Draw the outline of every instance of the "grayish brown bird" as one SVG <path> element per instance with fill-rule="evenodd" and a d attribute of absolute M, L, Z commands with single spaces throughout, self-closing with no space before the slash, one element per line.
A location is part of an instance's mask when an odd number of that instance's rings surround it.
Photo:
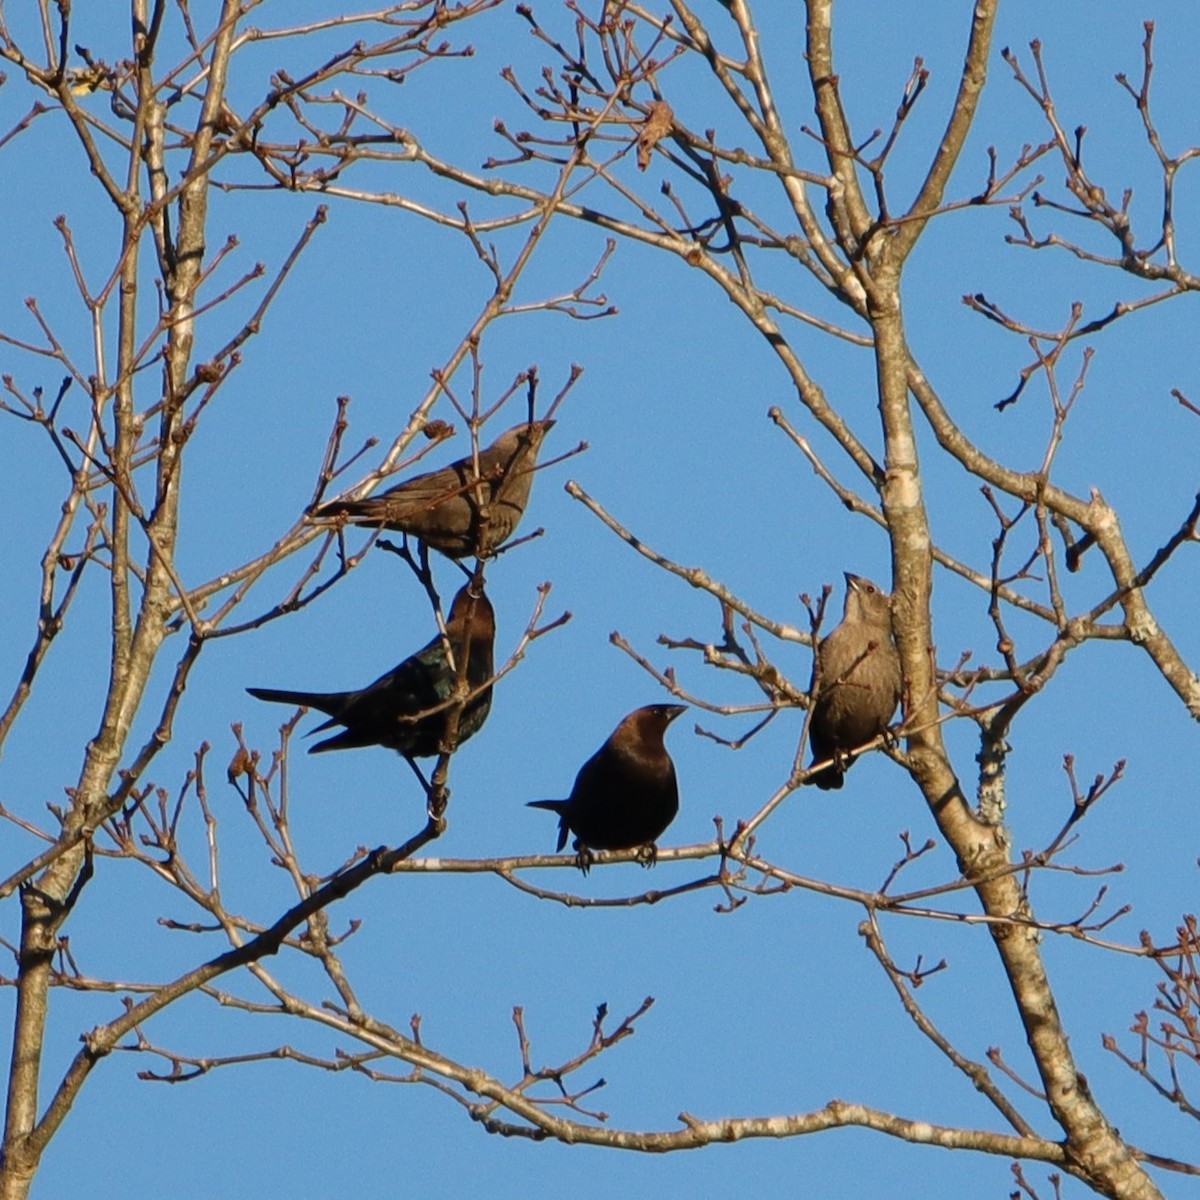
<path fill-rule="evenodd" d="M 467 700 L 459 717 L 456 741 L 459 746 L 481 728 L 490 710 L 495 625 L 493 610 L 481 587 L 468 583 L 456 594 L 446 621 L 446 640 L 440 634 L 419 651 L 364 688 L 341 692 L 313 692 L 247 687 L 247 691 L 258 699 L 305 706 L 327 714 L 329 719 L 309 732 L 314 733 L 341 725 L 345 729 L 311 747 L 310 753 L 378 745 L 398 751 L 409 760 L 438 755 L 445 737 L 461 666 L 468 689 L 481 689 Z M 447 641 L 453 656 L 453 665 L 447 653 Z"/>
<path fill-rule="evenodd" d="M 663 742 L 667 726 L 686 709 L 683 705 L 655 704 L 637 709 L 624 717 L 602 747 L 580 768 L 568 799 L 529 801 L 529 806 L 559 813 L 557 851 L 563 850 L 569 832 L 574 833 L 578 865 L 586 873 L 592 861 L 590 850 L 617 850 L 647 847 L 646 866 L 655 861 L 655 843 L 678 813 L 678 791 L 675 768 Z"/>
<path fill-rule="evenodd" d="M 471 555 L 486 557 L 511 536 L 527 507 L 539 448 L 554 420 L 525 422 L 502 433 L 491 446 L 478 452 L 478 474 L 474 457 L 469 455 L 440 469 L 413 477 L 377 495 L 358 500 L 336 500 L 322 505 L 310 518 L 318 523 L 344 519 L 355 525 L 383 528 L 412 535 L 455 560 Z"/>
<path fill-rule="evenodd" d="M 847 587 L 842 621 L 820 642 L 817 651 L 818 689 L 809 726 L 809 740 L 814 763 L 833 758 L 835 762 L 809 779 L 821 789 L 842 788 L 845 771 L 854 759 L 850 752 L 885 731 L 900 700 L 902 682 L 900 661 L 894 639 L 889 595 L 869 580 L 846 572 Z"/>

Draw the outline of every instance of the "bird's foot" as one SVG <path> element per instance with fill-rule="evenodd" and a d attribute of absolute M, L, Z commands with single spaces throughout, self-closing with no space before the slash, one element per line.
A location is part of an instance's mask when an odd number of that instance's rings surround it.
<path fill-rule="evenodd" d="M 637 848 L 636 859 L 643 868 L 650 868 L 656 865 L 657 859 L 657 846 L 653 843 L 649 843 Z"/>
<path fill-rule="evenodd" d="M 577 839 L 573 845 L 576 851 L 575 862 L 578 867 L 586 877 L 592 865 L 595 861 L 595 857 L 591 850 Z"/>

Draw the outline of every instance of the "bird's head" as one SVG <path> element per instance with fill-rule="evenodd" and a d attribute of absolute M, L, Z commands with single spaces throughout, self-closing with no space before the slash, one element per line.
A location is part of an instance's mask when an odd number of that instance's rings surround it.
<path fill-rule="evenodd" d="M 524 422 L 505 431 L 496 440 L 492 448 L 507 456 L 517 453 L 531 453 L 536 455 L 546 434 L 556 422 L 552 419 Z"/>
<path fill-rule="evenodd" d="M 844 619 L 865 621 L 877 624 L 890 624 L 890 595 L 867 578 L 846 572 L 845 576 L 847 587 L 844 614 Z"/>
<path fill-rule="evenodd" d="M 554 419 L 546 419 L 533 421 L 521 426 L 516 427 L 513 431 L 522 442 L 526 444 L 534 451 L 539 448 L 546 434 L 556 423 Z"/>
<path fill-rule="evenodd" d="M 686 706 L 675 704 L 652 704 L 638 709 L 627 715 L 621 724 L 632 733 L 636 733 L 645 742 L 661 745 L 666 730 L 670 723 L 686 710 Z"/>
<path fill-rule="evenodd" d="M 462 587 L 454 597 L 446 622 L 448 631 L 470 631 L 471 637 L 490 637 L 494 635 L 495 625 L 494 611 L 483 589 L 482 581 L 471 580 Z"/>

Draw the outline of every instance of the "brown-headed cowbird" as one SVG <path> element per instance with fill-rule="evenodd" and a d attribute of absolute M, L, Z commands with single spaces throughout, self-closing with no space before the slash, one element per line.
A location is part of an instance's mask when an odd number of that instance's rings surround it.
<path fill-rule="evenodd" d="M 808 729 L 814 764 L 833 757 L 836 761 L 809 779 L 823 790 L 842 788 L 844 773 L 854 759 L 849 752 L 885 731 L 901 697 L 901 666 L 893 635 L 889 595 L 869 580 L 846 572 L 847 589 L 842 621 L 820 642 L 817 650 L 818 688 Z"/>
<path fill-rule="evenodd" d="M 417 476 L 379 494 L 358 500 L 336 500 L 320 506 L 310 519 L 320 523 L 344 519 L 356 525 L 379 527 L 412 535 L 455 560 L 471 555 L 485 557 L 511 536 L 523 514 L 529 498 L 538 451 L 554 420 L 526 422 L 502 433 L 492 445 L 478 452 L 478 475 L 474 457 L 469 455 L 441 469 Z"/>
<path fill-rule="evenodd" d="M 331 718 L 310 732 L 315 733 L 341 724 L 345 729 L 311 747 L 309 753 L 377 745 L 396 750 L 410 760 L 438 755 L 445 735 L 461 667 L 465 660 L 465 683 L 469 689 L 481 689 L 467 700 L 459 717 L 456 740 L 459 746 L 480 729 L 490 710 L 495 625 L 493 609 L 481 587 L 468 583 L 456 594 L 446 621 L 446 635 L 455 661 L 452 667 L 441 633 L 419 651 L 364 688 L 351 691 L 323 693 L 249 687 L 247 691 L 258 699 L 305 706 L 325 713 Z"/>
<path fill-rule="evenodd" d="M 664 734 L 669 723 L 686 710 L 684 705 L 654 704 L 637 709 L 624 717 L 602 747 L 580 769 L 568 799 L 531 801 L 529 806 L 559 813 L 557 851 L 563 850 L 569 831 L 574 833 L 578 864 L 586 874 L 592 860 L 589 850 L 616 850 L 648 847 L 647 866 L 655 860 L 655 842 L 678 813 L 678 790 L 674 765 L 664 746 Z"/>

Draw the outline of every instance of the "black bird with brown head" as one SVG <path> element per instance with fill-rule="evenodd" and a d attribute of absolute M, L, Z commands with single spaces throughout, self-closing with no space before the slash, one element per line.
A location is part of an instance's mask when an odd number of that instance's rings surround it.
<path fill-rule="evenodd" d="M 340 692 L 312 692 L 249 687 L 246 691 L 259 699 L 309 707 L 327 714 L 330 719 L 309 732 L 314 733 L 341 725 L 343 730 L 311 747 L 310 753 L 377 745 L 396 750 L 409 760 L 437 755 L 443 747 L 459 681 L 460 665 L 465 663 L 464 680 L 471 693 L 459 717 L 455 740 L 459 746 L 480 729 L 490 710 L 495 627 L 494 612 L 481 585 L 470 582 L 457 592 L 445 623 L 446 637 L 439 634 L 420 650 L 364 688 Z"/>
<path fill-rule="evenodd" d="M 586 873 L 592 861 L 591 850 L 620 850 L 646 847 L 645 865 L 653 864 L 656 854 L 655 843 L 678 813 L 678 787 L 674 766 L 663 742 L 668 725 L 685 710 L 685 705 L 655 704 L 639 708 L 624 717 L 604 744 L 580 769 L 568 799 L 528 802 L 531 807 L 547 809 L 559 815 L 557 851 L 564 849 L 569 831 L 574 834 L 578 865 Z"/>

